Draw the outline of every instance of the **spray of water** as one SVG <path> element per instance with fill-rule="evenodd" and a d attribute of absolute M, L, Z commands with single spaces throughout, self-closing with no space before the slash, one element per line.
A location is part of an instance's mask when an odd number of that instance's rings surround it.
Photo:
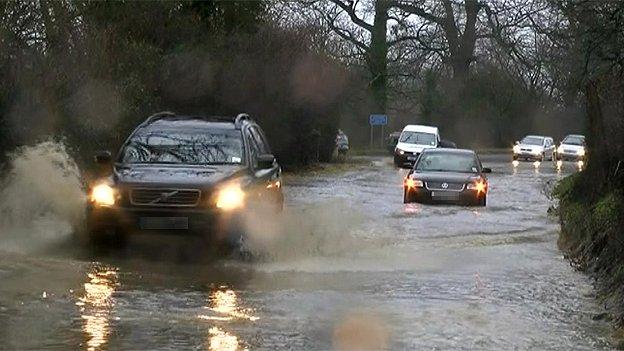
<path fill-rule="evenodd" d="M 249 217 L 247 223 L 248 238 L 245 244 L 246 248 L 257 257 L 272 261 L 285 261 L 302 258 L 323 256 L 327 257 L 354 254 L 367 243 L 356 235 L 365 220 L 365 216 L 361 213 L 355 211 L 341 200 L 334 200 L 311 204 L 295 208 L 288 208 L 283 214 L 276 216 L 254 214 Z"/>
<path fill-rule="evenodd" d="M 85 194 L 82 190 L 80 173 L 76 164 L 69 155 L 63 143 L 52 141 L 45 141 L 33 146 L 25 146 L 10 155 L 10 173 L 4 177 L 0 189 L 0 250 L 23 252 L 32 252 L 67 239 L 83 222 Z"/>

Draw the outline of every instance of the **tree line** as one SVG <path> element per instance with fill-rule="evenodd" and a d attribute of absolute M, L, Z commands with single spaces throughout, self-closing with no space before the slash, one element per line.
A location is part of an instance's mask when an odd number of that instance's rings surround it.
<path fill-rule="evenodd" d="M 598 90 L 605 79 L 589 69 L 588 62 L 601 67 L 589 41 L 618 26 L 617 17 L 607 17 L 604 11 L 619 11 L 619 1 L 547 0 L 335 0 L 112 2 L 34 0 L 29 2 L 0 1 L 0 151 L 4 154 L 11 149 L 51 135 L 63 137 L 81 161 L 86 161 L 94 150 L 118 146 L 133 126 L 155 111 L 172 110 L 182 113 L 235 114 L 244 111 L 252 114 L 266 128 L 276 153 L 287 164 L 298 165 L 331 158 L 334 134 L 339 127 L 346 131 L 355 147 L 368 145 L 368 114 L 383 113 L 390 115 L 390 129 L 399 129 L 408 122 L 439 125 L 446 137 L 466 147 L 507 147 L 525 133 L 543 133 L 559 138 L 568 133 L 591 132 L 596 125 L 586 112 L 592 85 Z M 614 36 L 600 39 L 609 43 L 614 55 L 621 46 Z"/>

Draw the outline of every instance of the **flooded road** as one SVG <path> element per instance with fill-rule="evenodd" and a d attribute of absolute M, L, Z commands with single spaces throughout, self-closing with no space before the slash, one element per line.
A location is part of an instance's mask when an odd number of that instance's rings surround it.
<path fill-rule="evenodd" d="M 529 162 L 515 167 L 501 158 L 484 158 L 484 166 L 493 168 L 487 208 L 477 208 L 402 204 L 401 180 L 406 171 L 394 169 L 388 157 L 367 159 L 349 172 L 290 176 L 284 181 L 287 200 L 286 218 L 275 235 L 268 227 L 254 245 L 261 254 L 254 262 L 214 258 L 198 249 L 192 238 L 177 236 L 132 238 L 127 249 L 92 253 L 74 246 L 69 239 L 32 252 L 10 252 L 0 244 L 0 349 L 70 349 L 103 350 L 112 349 L 279 350 L 296 349 L 371 348 L 429 350 L 585 350 L 608 349 L 609 323 L 593 319 L 601 310 L 594 298 L 589 279 L 572 269 L 557 248 L 558 223 L 546 213 L 552 203 L 545 194 L 556 179 L 563 176 L 546 163 L 536 170 Z M 572 172 L 574 167 L 568 164 L 562 174 Z"/>

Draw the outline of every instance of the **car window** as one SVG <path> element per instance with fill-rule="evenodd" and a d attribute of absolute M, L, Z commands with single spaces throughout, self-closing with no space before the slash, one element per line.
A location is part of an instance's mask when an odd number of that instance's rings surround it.
<path fill-rule="evenodd" d="M 562 142 L 562 144 L 575 145 L 580 146 L 584 145 L 584 139 L 580 137 L 576 136 L 567 136 Z"/>
<path fill-rule="evenodd" d="M 522 139 L 521 144 L 530 145 L 535 145 L 540 146 L 544 145 L 544 139 L 543 137 L 539 137 L 529 136 Z"/>
<path fill-rule="evenodd" d="M 252 168 L 257 168 L 257 159 L 260 154 L 261 154 L 260 147 L 257 142 L 252 133 L 251 128 L 248 128 L 245 133 L 245 136 L 249 145 L 250 155 L 251 162 Z"/>
<path fill-rule="evenodd" d="M 244 160 L 242 138 L 239 130 L 215 129 L 213 130 L 194 130 L 190 131 L 170 130 L 155 130 L 140 131 L 133 135 L 123 149 L 121 156 L 121 163 L 154 163 L 199 165 L 208 164 L 242 164 Z"/>
<path fill-rule="evenodd" d="M 261 130 L 256 126 L 254 126 L 250 128 L 251 134 L 255 142 L 258 147 L 260 154 L 270 154 L 271 152 L 265 137 L 264 136 Z"/>
<path fill-rule="evenodd" d="M 423 145 L 428 145 L 435 146 L 437 138 L 435 134 L 429 133 L 410 131 L 403 131 L 399 139 L 400 142 L 405 143 Z"/>
<path fill-rule="evenodd" d="M 477 160 L 473 154 L 443 153 L 437 152 L 435 153 L 423 153 L 420 157 L 415 167 L 416 171 L 429 171 L 450 172 L 473 173 L 478 173 L 480 168 Z"/>

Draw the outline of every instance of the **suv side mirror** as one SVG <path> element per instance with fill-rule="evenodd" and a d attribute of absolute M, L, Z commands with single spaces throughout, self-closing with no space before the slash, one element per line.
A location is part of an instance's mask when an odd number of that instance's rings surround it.
<path fill-rule="evenodd" d="M 272 168 L 275 161 L 275 156 L 272 154 L 264 154 L 258 156 L 257 159 L 258 168 L 261 169 L 268 169 Z"/>
<path fill-rule="evenodd" d="M 97 152 L 94 158 L 95 162 L 102 165 L 108 164 L 112 163 L 112 156 L 110 151 L 100 151 L 98 152 Z"/>
<path fill-rule="evenodd" d="M 482 173 L 492 173 L 492 169 L 491 168 L 483 167 L 482 169 Z"/>

